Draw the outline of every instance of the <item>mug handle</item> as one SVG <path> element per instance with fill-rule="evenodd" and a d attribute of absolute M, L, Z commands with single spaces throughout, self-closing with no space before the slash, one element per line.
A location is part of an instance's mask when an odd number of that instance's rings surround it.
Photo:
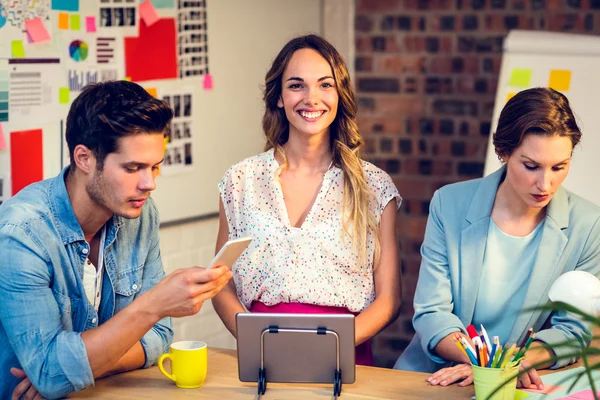
<path fill-rule="evenodd" d="M 167 353 L 162 355 L 161 355 L 159 359 L 157 364 L 158 364 L 159 369 L 163 375 L 172 380 L 172 381 L 176 381 L 176 380 L 175 376 L 169 373 L 164 369 L 163 365 L 163 361 L 167 358 L 168 358 L 172 361 L 171 354 Z"/>

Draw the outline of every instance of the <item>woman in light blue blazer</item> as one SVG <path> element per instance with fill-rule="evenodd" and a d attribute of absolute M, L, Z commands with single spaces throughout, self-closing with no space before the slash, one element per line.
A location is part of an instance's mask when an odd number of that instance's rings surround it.
<path fill-rule="evenodd" d="M 589 346 L 589 327 L 570 313 L 526 310 L 548 302 L 548 290 L 557 277 L 565 272 L 576 269 L 600 276 L 600 208 L 565 189 L 561 185 L 568 173 L 573 149 L 579 142 L 581 135 L 566 97 L 552 89 L 536 88 L 520 92 L 507 103 L 500 115 L 497 132 L 492 136 L 495 150 L 503 165 L 499 170 L 484 178 L 448 185 L 435 192 L 432 200 L 424 241 L 421 249 L 422 261 L 414 302 L 415 314 L 413 320 L 416 335 L 396 363 L 394 368 L 433 373 L 428 380 L 433 385 L 445 386 L 457 382 L 463 386 L 472 383 L 472 371 L 467 357 L 455 345 L 453 337 L 457 331 L 466 337 L 466 326 L 483 324 L 490 337 L 498 335 L 502 343 L 520 343 L 530 326 L 537 334 L 522 363 L 522 369 L 546 361 L 540 368 L 558 368 L 577 361 L 573 359 L 548 362 L 551 357 L 564 355 L 572 350 L 554 346 L 567 340 L 575 340 L 582 346 Z M 536 371 L 532 370 L 519 378 L 519 386 L 542 385 Z"/>

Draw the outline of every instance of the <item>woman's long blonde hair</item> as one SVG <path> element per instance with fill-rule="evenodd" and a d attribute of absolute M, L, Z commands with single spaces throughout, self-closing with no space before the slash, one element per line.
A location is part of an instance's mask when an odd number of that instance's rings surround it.
<path fill-rule="evenodd" d="M 342 169 L 344 176 L 344 210 L 343 225 L 344 233 L 350 238 L 359 258 L 360 265 L 364 265 L 367 260 L 368 233 L 373 231 L 375 244 L 374 265 L 378 264 L 380 249 L 376 217 L 369 211 L 370 201 L 373 201 L 373 195 L 367 183 L 360 156 L 364 141 L 359 133 L 356 118 L 357 107 L 354 92 L 344 60 L 334 47 L 324 39 L 316 35 L 308 35 L 295 38 L 288 42 L 276 57 L 265 78 L 264 100 L 266 109 L 263 118 L 263 129 L 267 139 L 265 150 L 273 148 L 277 158 L 283 161 L 280 168 L 287 166 L 287 158 L 282 146 L 286 143 L 289 137 L 289 124 L 284 110 L 276 105 L 282 94 L 282 80 L 283 74 L 294 52 L 306 48 L 316 50 L 331 66 L 339 99 L 337 114 L 330 127 L 330 145 L 333 157 L 333 164 Z"/>

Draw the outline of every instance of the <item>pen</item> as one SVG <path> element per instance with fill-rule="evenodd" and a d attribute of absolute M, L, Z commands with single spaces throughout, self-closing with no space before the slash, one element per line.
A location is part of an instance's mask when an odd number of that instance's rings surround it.
<path fill-rule="evenodd" d="M 494 368 L 498 366 L 498 361 L 500 356 L 502 352 L 502 346 L 500 346 L 499 342 L 499 338 L 497 342 L 496 350 L 492 363 L 491 367 Z M 495 339 L 496 340 L 497 336 Z"/>
<path fill-rule="evenodd" d="M 468 348 L 464 348 L 464 345 L 461 340 L 457 340 L 456 342 L 459 347 L 463 350 L 469 359 L 472 365 L 476 365 L 477 364 L 477 360 L 475 356 L 473 354 Z M 463 340 L 465 340 L 464 337 Z"/>
<path fill-rule="evenodd" d="M 488 351 L 492 350 L 491 349 L 492 344 L 483 325 L 481 324 L 480 323 L 481 331 L 481 335 L 483 339 L 488 347 Z"/>
<path fill-rule="evenodd" d="M 475 337 L 479 337 L 479 335 L 476 330 L 474 326 L 472 324 L 466 327 L 467 331 L 467 332 L 469 336 L 471 339 L 472 341 Z"/>
<path fill-rule="evenodd" d="M 501 364 L 500 368 L 504 368 L 515 351 L 516 350 L 516 346 L 514 343 L 508 351 Z"/>
<path fill-rule="evenodd" d="M 477 363 L 476 365 L 479 366 L 483 365 L 481 364 L 482 360 L 481 355 L 481 350 L 478 344 L 479 343 L 474 343 L 475 349 L 476 349 Z"/>
<path fill-rule="evenodd" d="M 496 365 L 497 368 L 500 368 L 506 353 L 509 347 L 509 346 L 508 342 L 503 348 L 501 351 L 501 353 Z"/>
<path fill-rule="evenodd" d="M 525 336 L 519 346 L 521 349 L 524 348 L 528 340 L 531 336 L 533 332 L 533 328 L 531 327 L 530 327 L 527 332 Z"/>
<path fill-rule="evenodd" d="M 535 334 L 532 333 L 529 337 L 524 347 L 523 347 L 518 351 L 513 360 L 513 361 L 517 361 L 521 359 L 522 358 L 524 358 L 525 354 L 535 337 Z"/>
<path fill-rule="evenodd" d="M 497 347 L 497 343 L 496 341 L 497 337 L 494 337 L 494 342 L 492 346 L 492 351 L 491 349 L 489 360 L 487 366 L 489 368 L 491 368 L 494 360 Z"/>
<path fill-rule="evenodd" d="M 456 336 L 455 334 L 454 339 L 456 344 L 459 349 L 468 357 L 468 355 L 465 349 L 460 341 L 457 334 Z"/>

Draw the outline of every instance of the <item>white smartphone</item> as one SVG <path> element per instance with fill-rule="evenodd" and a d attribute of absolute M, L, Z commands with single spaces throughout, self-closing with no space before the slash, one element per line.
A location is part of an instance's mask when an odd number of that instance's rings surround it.
<path fill-rule="evenodd" d="M 244 238 L 235 239 L 227 241 L 222 247 L 213 259 L 208 266 L 209 269 L 215 266 L 224 264 L 228 267 L 231 268 L 231 267 L 251 242 L 253 237 L 242 237 Z"/>

